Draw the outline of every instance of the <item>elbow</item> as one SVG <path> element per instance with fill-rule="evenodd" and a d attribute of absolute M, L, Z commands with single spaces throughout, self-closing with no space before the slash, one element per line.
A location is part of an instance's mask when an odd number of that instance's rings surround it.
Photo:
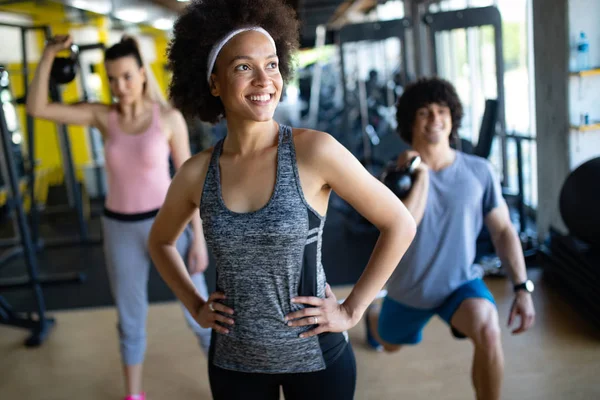
<path fill-rule="evenodd" d="M 26 105 L 26 113 L 33 117 L 39 117 L 39 113 L 37 108 L 32 104 L 28 101 Z"/>
<path fill-rule="evenodd" d="M 147 249 L 151 259 L 155 262 L 162 257 L 169 248 L 175 248 L 175 242 L 172 242 L 166 239 L 153 227 L 150 232 L 148 238 L 146 242 Z"/>
<path fill-rule="evenodd" d="M 412 242 L 417 232 L 417 222 L 413 216 L 412 214 L 408 213 L 408 215 L 403 224 L 402 228 L 402 236 L 410 239 L 410 242 Z"/>
<path fill-rule="evenodd" d="M 418 223 L 417 218 L 409 207 L 405 206 L 401 201 L 397 211 L 399 217 L 395 219 L 400 222 L 400 228 L 404 236 L 409 236 L 412 240 L 416 234 L 417 228 Z"/>
<path fill-rule="evenodd" d="M 34 99 L 28 98 L 26 105 L 26 113 L 35 118 L 43 118 L 43 111 L 44 107 L 39 105 L 36 105 Z"/>
<path fill-rule="evenodd" d="M 400 203 L 400 205 L 397 209 L 392 218 L 388 218 L 388 223 L 379 230 L 391 233 L 399 238 L 403 242 L 412 242 L 417 232 L 417 222 L 415 218 L 405 206 Z"/>
<path fill-rule="evenodd" d="M 149 254 L 152 259 L 154 259 L 157 252 L 161 247 L 161 243 L 156 236 L 156 234 L 152 228 L 146 242 L 147 247 Z"/>
<path fill-rule="evenodd" d="M 495 234 L 491 234 L 492 243 L 498 246 L 502 246 L 506 244 L 511 242 L 520 243 L 520 239 L 516 230 L 512 224 L 507 224 L 504 228 Z"/>
<path fill-rule="evenodd" d="M 402 211 L 401 218 L 397 219 L 402 222 L 401 223 L 398 229 L 400 230 L 400 241 L 408 247 L 413 241 L 415 237 L 417 232 L 417 228 L 418 224 L 413 214 L 411 214 L 405 207 Z"/>
<path fill-rule="evenodd" d="M 515 248 L 521 248 L 520 240 L 516 230 L 512 226 L 508 226 L 497 232 L 491 232 L 491 239 L 493 246 L 497 253 L 504 253 L 508 249 Z"/>

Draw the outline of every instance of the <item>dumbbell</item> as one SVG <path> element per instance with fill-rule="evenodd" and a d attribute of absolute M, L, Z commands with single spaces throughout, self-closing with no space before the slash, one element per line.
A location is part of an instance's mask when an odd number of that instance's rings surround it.
<path fill-rule="evenodd" d="M 69 57 L 55 57 L 52 67 L 51 72 L 51 76 L 54 81 L 58 84 L 66 84 L 74 80 L 76 76 L 77 72 L 77 60 L 79 49 L 77 45 L 73 44 L 70 47 L 70 53 Z"/>
<path fill-rule="evenodd" d="M 411 159 L 406 167 L 398 169 L 395 165 L 385 170 L 382 179 L 383 183 L 397 196 L 401 199 L 403 199 L 410 193 L 414 179 L 414 174 L 422 159 L 418 156 L 416 156 Z"/>

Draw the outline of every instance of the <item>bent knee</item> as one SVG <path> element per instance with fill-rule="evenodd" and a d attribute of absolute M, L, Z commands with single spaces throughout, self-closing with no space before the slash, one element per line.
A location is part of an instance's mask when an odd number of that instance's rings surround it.
<path fill-rule="evenodd" d="M 497 309 L 488 301 L 483 299 L 467 299 L 459 308 L 452 320 L 451 325 L 457 330 L 471 339 L 476 346 L 488 348 L 496 346 L 500 342 L 501 333 Z"/>
<path fill-rule="evenodd" d="M 482 322 L 476 331 L 474 337 L 472 338 L 476 346 L 486 350 L 493 350 L 497 348 L 500 344 L 501 340 L 501 332 L 499 324 L 497 318 L 491 318 L 483 322 Z"/>
<path fill-rule="evenodd" d="M 484 344 L 493 345 L 497 344 L 501 338 L 501 332 L 499 324 L 497 320 L 490 321 L 483 325 L 480 335 Z"/>

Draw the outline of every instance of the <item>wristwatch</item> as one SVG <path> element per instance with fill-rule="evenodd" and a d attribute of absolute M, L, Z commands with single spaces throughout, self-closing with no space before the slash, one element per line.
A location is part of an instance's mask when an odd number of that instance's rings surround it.
<path fill-rule="evenodd" d="M 534 285 L 532 281 L 528 279 L 524 282 L 519 284 L 514 285 L 513 289 L 515 293 L 521 290 L 525 290 L 526 292 L 531 293 L 534 291 Z"/>

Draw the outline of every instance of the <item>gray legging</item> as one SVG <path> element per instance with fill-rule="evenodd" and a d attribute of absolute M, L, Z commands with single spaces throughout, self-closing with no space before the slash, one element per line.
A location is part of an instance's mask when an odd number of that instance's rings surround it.
<path fill-rule="evenodd" d="M 125 365 L 135 365 L 143 362 L 146 348 L 146 322 L 148 306 L 147 285 L 151 261 L 147 248 L 147 241 L 154 217 L 138 221 L 123 221 L 104 216 L 102 222 L 105 257 L 112 294 L 117 307 L 118 315 L 118 327 L 121 355 Z M 210 343 L 211 329 L 201 328 L 186 309 L 182 305 L 187 323 L 197 337 L 202 350 L 207 354 Z M 188 226 L 175 245 L 185 261 L 190 241 L 191 231 Z M 200 294 L 206 299 L 208 295 L 205 279 L 202 273 L 192 275 L 192 279 Z"/>

